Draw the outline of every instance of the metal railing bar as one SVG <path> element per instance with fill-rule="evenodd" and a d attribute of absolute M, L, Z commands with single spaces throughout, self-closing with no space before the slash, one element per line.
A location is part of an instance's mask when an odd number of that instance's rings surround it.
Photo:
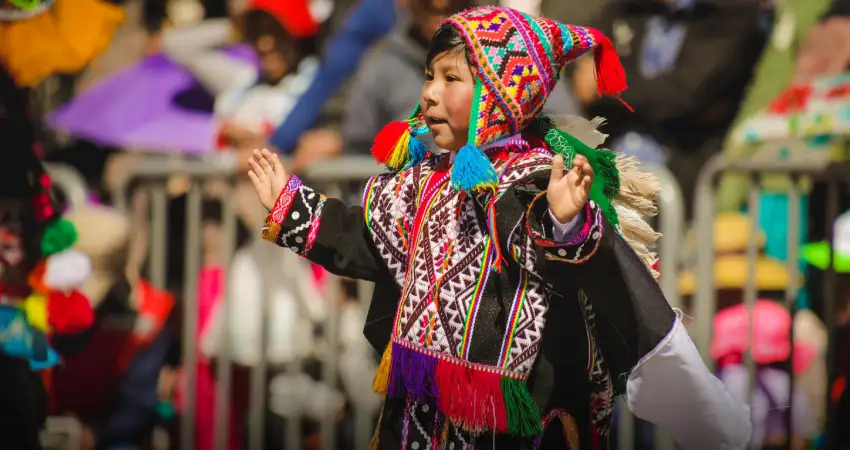
<path fill-rule="evenodd" d="M 836 361 L 837 357 L 837 346 L 835 333 L 838 298 L 839 294 L 837 287 L 837 273 L 834 266 L 835 262 L 835 251 L 830 251 L 829 263 L 824 278 L 824 319 L 829 335 L 827 343 L 827 387 L 826 391 L 827 419 L 824 447 L 826 449 L 837 449 L 836 434 L 837 425 L 836 420 L 837 411 L 831 396 L 831 387 L 837 375 Z M 839 190 L 841 178 L 841 172 L 833 171 L 828 174 L 827 199 L 827 218 L 826 241 L 830 243 L 831 249 L 835 249 L 835 241 L 834 224 L 840 213 L 840 199 Z M 846 183 L 850 180 L 850 176 L 842 180 Z"/>
<path fill-rule="evenodd" d="M 743 296 L 744 305 L 748 313 L 747 341 L 749 344 L 744 356 L 745 364 L 749 373 L 747 403 L 753 405 L 754 401 L 756 386 L 757 367 L 753 353 L 753 344 L 756 338 L 755 329 L 755 308 L 758 297 L 757 284 L 757 261 L 759 256 L 758 237 L 760 229 L 760 196 L 758 182 L 751 173 L 747 178 L 747 184 L 749 197 L 748 210 L 750 218 L 746 250 L 747 260 L 747 272 Z"/>
<path fill-rule="evenodd" d="M 787 367 L 789 375 L 788 400 L 788 406 L 785 412 L 785 424 L 788 431 L 788 438 L 785 442 L 785 450 L 792 450 L 794 397 L 795 385 L 795 375 L 793 369 L 795 335 L 794 330 L 794 319 L 797 311 L 796 302 L 799 289 L 799 280 L 800 218 L 800 196 L 798 189 L 796 176 L 792 176 L 788 188 L 788 206 L 787 217 L 788 223 L 787 236 L 786 267 L 789 278 L 785 293 L 785 305 L 791 315 L 791 321 L 788 332 L 791 344 Z"/>
<path fill-rule="evenodd" d="M 272 268 L 278 266 L 271 264 L 260 264 L 261 277 L 262 275 L 260 306 L 262 312 L 259 327 L 260 345 L 258 362 L 250 369 L 250 382 L 248 424 L 248 450 L 264 450 L 265 446 L 266 400 L 268 387 L 267 376 L 267 369 L 268 365 L 267 356 L 268 323 L 267 321 L 270 302 L 270 296 L 274 294 L 273 281 L 278 274 L 272 273 Z M 271 246 L 259 249 L 268 259 L 278 249 Z M 255 241 L 254 245 L 260 243 Z"/>
<path fill-rule="evenodd" d="M 183 353 L 182 360 L 185 385 L 185 410 L 181 418 L 180 429 L 181 449 L 195 449 L 196 396 L 195 388 L 197 380 L 197 347 L 196 338 L 198 326 L 198 287 L 200 263 L 200 232 L 202 225 L 202 209 L 201 187 L 197 181 L 193 181 L 187 195 L 185 250 L 184 292 L 183 305 Z"/>
<path fill-rule="evenodd" d="M 150 280 L 153 285 L 160 289 L 166 289 L 167 259 L 167 223 L 168 217 L 167 198 L 167 194 L 164 182 L 154 183 L 149 187 L 150 197 L 150 252 L 148 256 L 148 263 Z"/>
<path fill-rule="evenodd" d="M 231 390 L 231 341 L 230 337 L 231 321 L 229 312 L 221 315 L 221 325 L 223 332 L 219 333 L 219 337 L 217 361 L 217 376 L 215 398 L 214 425 L 214 450 L 227 450 L 228 446 L 229 421 Z M 236 245 L 237 224 L 235 206 L 234 191 L 229 184 L 221 197 L 222 209 L 221 213 L 222 233 L 221 263 L 224 272 L 222 277 L 221 294 L 222 303 L 219 307 L 219 311 L 230 312 L 233 300 L 228 288 L 229 280 L 229 263 L 232 259 Z"/>

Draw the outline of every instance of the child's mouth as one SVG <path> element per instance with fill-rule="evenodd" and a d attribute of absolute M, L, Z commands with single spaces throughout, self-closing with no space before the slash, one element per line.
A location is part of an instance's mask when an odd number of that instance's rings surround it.
<path fill-rule="evenodd" d="M 430 127 L 447 123 L 447 121 L 446 120 L 428 116 L 426 116 L 426 122 L 429 127 Z"/>

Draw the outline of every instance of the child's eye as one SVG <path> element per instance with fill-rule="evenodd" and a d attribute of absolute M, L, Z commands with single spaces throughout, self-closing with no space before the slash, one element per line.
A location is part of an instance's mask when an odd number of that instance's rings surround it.
<path fill-rule="evenodd" d="M 456 82 L 461 81 L 459 77 L 451 75 L 449 75 L 445 78 L 450 82 Z"/>
<path fill-rule="evenodd" d="M 433 80 L 433 74 L 428 72 L 426 72 L 425 74 L 425 78 L 428 82 L 429 81 Z"/>

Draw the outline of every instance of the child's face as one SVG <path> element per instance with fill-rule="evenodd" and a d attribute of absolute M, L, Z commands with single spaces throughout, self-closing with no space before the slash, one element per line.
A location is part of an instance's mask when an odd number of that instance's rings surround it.
<path fill-rule="evenodd" d="M 264 35 L 254 42 L 254 48 L 259 60 L 260 66 L 260 75 L 263 80 L 270 83 L 275 84 L 283 78 L 288 70 L 283 53 L 278 50 L 275 45 L 274 38 L 270 35 Z"/>
<path fill-rule="evenodd" d="M 435 57 L 430 67 L 426 68 L 426 80 L 423 86 L 420 103 L 427 124 L 430 130 L 435 144 L 445 150 L 457 151 L 466 144 L 469 125 L 469 118 L 474 87 L 474 78 L 471 68 L 468 64 L 463 51 L 456 51 L 440 54 Z"/>

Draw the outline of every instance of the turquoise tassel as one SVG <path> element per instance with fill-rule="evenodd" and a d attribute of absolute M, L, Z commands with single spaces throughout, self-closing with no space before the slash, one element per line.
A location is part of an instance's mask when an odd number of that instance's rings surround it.
<path fill-rule="evenodd" d="M 455 158 L 451 174 L 452 186 L 459 191 L 472 192 L 477 190 L 496 189 L 498 184 L 498 177 L 495 170 L 486 155 L 473 145 L 468 144 L 461 148 Z"/>
<path fill-rule="evenodd" d="M 407 163 L 404 167 L 405 169 L 411 167 L 415 166 L 422 162 L 425 158 L 428 152 L 427 146 L 424 143 L 412 136 L 409 141 L 408 146 L 409 159 Z"/>

